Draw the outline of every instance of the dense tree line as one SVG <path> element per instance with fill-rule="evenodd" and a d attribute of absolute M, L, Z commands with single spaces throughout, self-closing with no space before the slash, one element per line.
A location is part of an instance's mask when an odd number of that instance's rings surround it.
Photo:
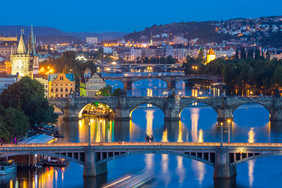
<path fill-rule="evenodd" d="M 44 88 L 42 84 L 35 80 L 33 80 L 29 77 L 23 77 L 22 79 L 15 83 L 11 85 L 5 90 L 1 93 L 0 98 L 0 136 L 3 142 L 9 142 L 13 138 L 19 138 L 25 136 L 32 125 L 33 127 L 35 123 L 42 123 L 40 122 L 49 123 L 53 123 L 57 121 L 57 116 L 54 112 L 54 106 L 50 105 L 48 101 L 44 96 Z"/>
<path fill-rule="evenodd" d="M 53 68 L 56 74 L 57 73 L 72 73 L 75 75 L 76 83 L 76 91 L 80 90 L 79 89 L 79 84 L 80 80 L 84 77 L 84 72 L 85 74 L 86 69 L 90 69 L 91 72 L 94 73 L 96 72 L 96 67 L 93 61 L 84 61 L 76 60 L 76 52 L 72 51 L 67 51 L 60 57 L 56 59 L 49 59 L 41 63 L 40 64 L 40 70 L 42 66 L 43 67 L 47 67 L 49 66 Z"/>
<path fill-rule="evenodd" d="M 243 90 L 248 87 L 254 87 L 254 88 L 267 90 L 282 86 L 282 60 L 273 59 L 271 60 L 262 58 L 252 59 L 254 58 L 235 59 L 231 59 L 227 60 L 223 59 L 217 59 L 205 65 L 203 64 L 201 59 L 197 58 L 198 59 L 187 57 L 187 62 L 183 66 L 186 74 L 202 74 L 221 75 L 223 76 L 223 80 L 226 84 L 226 88 L 229 94 L 235 89 Z"/>
<path fill-rule="evenodd" d="M 98 93 L 96 94 L 99 96 L 120 96 L 124 94 L 122 93 L 124 93 L 122 89 L 118 88 L 117 88 L 113 90 L 112 86 L 108 85 L 107 85 L 103 88 L 99 89 Z"/>

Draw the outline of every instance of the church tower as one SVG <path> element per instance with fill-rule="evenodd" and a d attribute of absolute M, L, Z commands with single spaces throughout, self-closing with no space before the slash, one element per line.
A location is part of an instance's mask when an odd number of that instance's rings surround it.
<path fill-rule="evenodd" d="M 209 63 L 215 59 L 216 57 L 216 55 L 212 49 L 211 47 L 207 54 L 207 63 Z"/>
<path fill-rule="evenodd" d="M 26 76 L 30 76 L 31 78 L 33 77 L 30 73 L 29 65 L 30 63 L 30 57 L 28 53 L 26 52 L 26 48 L 23 35 L 23 30 L 21 30 L 21 34 L 20 39 L 17 50 L 16 54 L 12 54 L 10 55 L 11 63 L 11 75 L 17 75 L 17 72 L 21 77 Z"/>
<path fill-rule="evenodd" d="M 34 72 L 32 73 L 34 74 L 38 74 L 39 68 L 39 58 L 36 52 L 35 46 L 36 48 L 36 43 L 35 38 L 33 32 L 33 26 L 31 26 L 31 34 L 28 41 L 28 53 L 30 57 L 30 71 Z"/>

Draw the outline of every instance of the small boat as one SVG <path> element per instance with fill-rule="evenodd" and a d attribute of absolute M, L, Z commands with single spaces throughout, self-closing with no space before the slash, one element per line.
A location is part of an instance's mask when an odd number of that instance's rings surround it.
<path fill-rule="evenodd" d="M 8 160 L 10 161 L 0 162 L 0 175 L 5 175 L 13 173 L 17 171 L 17 164 L 12 161 L 14 160 Z"/>
<path fill-rule="evenodd" d="M 68 164 L 67 163 L 64 159 L 60 159 L 52 157 L 47 157 L 49 158 L 45 161 L 44 165 L 47 166 L 51 166 L 64 167 Z"/>

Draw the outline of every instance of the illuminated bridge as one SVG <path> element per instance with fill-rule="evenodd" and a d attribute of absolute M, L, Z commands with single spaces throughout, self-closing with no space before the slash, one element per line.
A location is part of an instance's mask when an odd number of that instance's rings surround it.
<path fill-rule="evenodd" d="M 218 82 L 222 82 L 222 77 L 219 75 L 199 75 L 195 74 L 185 75 L 167 75 L 163 74 L 157 75 L 153 74 L 151 75 L 140 75 L 132 76 L 134 75 L 122 76 L 103 76 L 102 78 L 105 80 L 116 80 L 120 81 L 124 84 L 124 88 L 127 89 L 131 89 L 134 82 L 146 79 L 157 79 L 162 80 L 167 83 L 167 88 L 171 89 L 176 87 L 176 83 L 180 81 L 195 80 L 206 80 L 214 83 Z"/>
<path fill-rule="evenodd" d="M 121 72 L 134 72 L 137 70 L 143 72 L 147 71 L 154 72 L 171 72 L 171 71 L 175 72 L 175 71 L 179 72 L 183 72 L 182 64 L 131 64 L 128 63 L 124 64 L 96 64 L 96 68 L 97 67 L 99 72 L 107 72 L 109 73 L 118 71 Z"/>
<path fill-rule="evenodd" d="M 233 112 L 240 106 L 246 104 L 252 103 L 259 104 L 266 108 L 270 115 L 270 120 L 274 125 L 276 121 L 277 122 L 282 122 L 282 102 L 280 102 L 280 97 L 210 97 L 180 97 L 176 96 L 162 97 L 78 97 L 76 98 L 71 95 L 67 98 L 49 99 L 49 102 L 53 105 L 57 107 L 63 112 L 65 120 L 74 120 L 82 117 L 82 112 L 87 105 L 95 102 L 100 103 L 106 104 L 114 111 L 115 115 L 115 120 L 130 120 L 132 111 L 141 105 L 147 104 L 151 104 L 157 107 L 164 112 L 165 120 L 168 121 L 180 121 L 180 115 L 183 109 L 194 104 L 204 104 L 209 106 L 213 108 L 217 113 L 217 118 L 219 123 L 225 123 L 229 120 L 233 120 Z M 276 125 L 282 127 L 281 123 L 276 123 Z"/>
<path fill-rule="evenodd" d="M 61 158 L 84 165 L 83 176 L 96 176 L 107 172 L 107 162 L 123 157 L 139 154 L 146 154 L 150 153 L 155 154 L 166 154 L 180 156 L 201 162 L 214 167 L 214 178 L 229 178 L 236 174 L 236 165 L 247 161 L 265 157 L 276 156 L 282 155 L 282 143 L 223 143 L 223 147 L 218 143 L 206 143 L 184 142 L 154 142 L 150 143 L 146 142 L 112 142 L 110 143 L 91 143 L 91 145 L 84 143 L 67 143 L 45 144 L 30 144 L 20 145 L 4 144 L 0 150 L 0 157 L 6 157 L 20 155 L 32 155 L 36 154 Z"/>

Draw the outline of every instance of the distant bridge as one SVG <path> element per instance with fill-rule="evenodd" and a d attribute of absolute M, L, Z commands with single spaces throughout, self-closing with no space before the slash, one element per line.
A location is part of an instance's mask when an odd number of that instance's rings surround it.
<path fill-rule="evenodd" d="M 139 70 L 143 72 L 148 71 L 148 70 L 152 72 L 168 72 L 172 71 L 183 72 L 182 64 L 132 64 L 126 63 L 128 64 L 96 64 L 96 68 L 97 67 L 99 72 L 107 72 L 109 73 L 118 71 L 123 72 L 136 72 L 133 70 Z"/>
<path fill-rule="evenodd" d="M 150 153 L 157 154 L 166 154 L 180 156 L 201 162 L 214 167 L 214 178 L 229 178 L 236 174 L 236 165 L 247 161 L 266 157 L 282 155 L 282 143 L 223 143 L 223 147 L 218 143 L 205 143 L 183 142 L 154 142 L 150 143 L 146 142 L 126 142 L 122 143 L 112 142 L 110 143 L 92 143 L 89 145 L 86 143 L 67 143 L 45 144 L 24 144 L 20 145 L 4 144 L 0 149 L 0 157 L 5 157 L 21 155 L 32 155 L 36 154 L 61 158 L 75 162 L 84 165 L 83 176 L 95 176 L 107 172 L 107 162 L 115 159 L 137 154 L 146 154 Z"/>
<path fill-rule="evenodd" d="M 151 74 L 153 75 L 148 74 L 150 75 L 134 76 L 131 75 L 127 76 L 103 76 L 102 78 L 105 80 L 116 80 L 120 81 L 124 84 L 124 88 L 127 89 L 131 89 L 134 82 L 147 79 L 157 79 L 162 80 L 167 83 L 167 88 L 171 89 L 176 87 L 176 83 L 180 81 L 197 80 L 206 80 L 214 83 L 218 82 L 222 82 L 222 77 L 219 75 L 202 75 L 204 74 L 199 75 L 195 74 L 185 75 L 159 75 Z"/>

